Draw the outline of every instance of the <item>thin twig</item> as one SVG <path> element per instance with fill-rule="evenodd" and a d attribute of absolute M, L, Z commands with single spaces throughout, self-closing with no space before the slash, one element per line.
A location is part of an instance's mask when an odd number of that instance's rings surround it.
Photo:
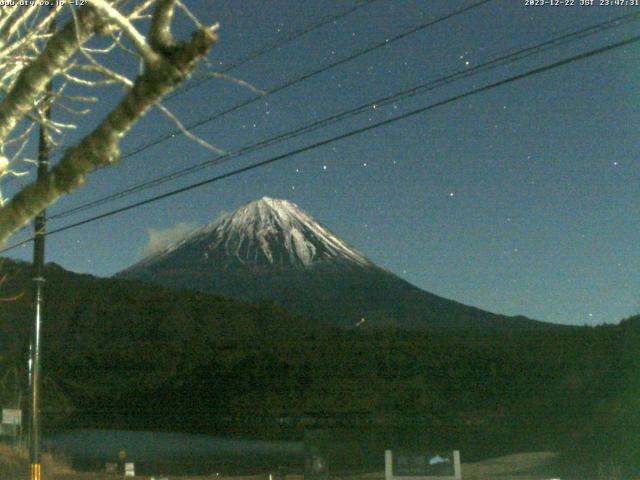
<path fill-rule="evenodd" d="M 172 112 L 161 103 L 159 103 L 155 106 L 177 126 L 181 133 L 191 140 L 213 152 L 219 155 L 222 155 L 226 153 L 224 150 L 211 144 L 205 140 L 189 131 Z"/>

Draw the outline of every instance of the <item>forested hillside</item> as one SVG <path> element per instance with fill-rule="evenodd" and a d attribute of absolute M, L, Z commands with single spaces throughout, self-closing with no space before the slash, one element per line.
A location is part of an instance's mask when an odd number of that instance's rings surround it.
<path fill-rule="evenodd" d="M 77 275 L 51 265 L 48 270 L 47 318 L 44 329 L 45 423 L 48 429 L 79 427 L 127 428 L 201 432 L 264 438 L 302 438 L 305 428 L 346 427 L 368 430 L 429 431 L 433 438 L 464 447 L 472 456 L 567 447 L 592 459 L 595 454 L 634 457 L 640 424 L 637 413 L 640 399 L 640 319 L 634 317 L 615 326 L 571 328 L 526 333 L 456 334 L 385 329 L 372 330 L 324 328 L 270 305 L 254 306 L 212 295 L 171 291 L 134 282 Z M 15 366 L 23 380 L 29 326 L 28 277 L 25 266 L 6 262 L 6 297 L 25 291 L 22 297 L 0 304 L 3 376 Z M 4 403 L 16 389 L 3 389 Z"/>

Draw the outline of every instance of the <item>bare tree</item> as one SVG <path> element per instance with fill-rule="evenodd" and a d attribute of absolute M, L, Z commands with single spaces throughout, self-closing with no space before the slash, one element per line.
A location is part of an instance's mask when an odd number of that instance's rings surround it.
<path fill-rule="evenodd" d="M 84 6 L 73 6 L 68 3 L 50 7 L 9 5 L 0 9 L 0 175 L 0 179 L 21 174 L 19 162 L 25 160 L 22 155 L 36 125 L 46 124 L 53 143 L 59 143 L 65 131 L 76 127 L 76 121 L 53 121 L 44 114 L 50 106 L 54 105 L 72 116 L 92 114 L 91 104 L 99 100 L 101 88 L 120 83 L 125 88 L 120 101 L 95 128 L 78 142 L 64 151 L 60 160 L 47 175 L 28 185 L 6 201 L 0 193 L 0 244 L 41 211 L 75 188 L 85 183 L 87 174 L 97 168 L 112 165 L 118 162 L 120 155 L 119 143 L 137 121 L 154 105 L 181 127 L 180 121 L 161 103 L 162 98 L 172 91 L 192 74 L 199 59 L 204 58 L 217 38 L 218 25 L 204 26 L 180 0 L 88 0 Z M 190 39 L 181 41 L 175 39 L 172 32 L 173 16 L 179 10 L 196 25 Z M 137 76 L 131 77 L 113 67 L 107 60 L 115 52 L 124 53 L 141 65 Z M 55 79 L 57 84 L 51 95 L 45 95 L 47 87 Z M 76 92 L 82 87 L 91 89 L 91 95 L 80 95 Z M 184 131 L 192 138 L 207 148 L 216 148 Z M 60 26 L 56 29 L 50 28 L 54 21 Z M 146 27 L 146 35 L 140 31 L 140 26 Z"/>

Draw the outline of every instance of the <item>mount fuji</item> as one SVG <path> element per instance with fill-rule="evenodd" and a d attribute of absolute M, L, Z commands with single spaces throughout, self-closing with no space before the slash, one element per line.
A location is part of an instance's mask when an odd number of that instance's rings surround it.
<path fill-rule="evenodd" d="M 274 302 L 291 311 L 330 325 L 340 327 L 393 327 L 411 329 L 447 329 L 515 330 L 544 328 L 552 325 L 521 317 L 508 317 L 491 313 L 431 294 L 418 288 L 380 267 L 316 221 L 307 213 L 291 202 L 265 197 L 241 207 L 119 273 L 119 277 L 161 284 L 166 287 L 216 293 L 253 302 Z"/>

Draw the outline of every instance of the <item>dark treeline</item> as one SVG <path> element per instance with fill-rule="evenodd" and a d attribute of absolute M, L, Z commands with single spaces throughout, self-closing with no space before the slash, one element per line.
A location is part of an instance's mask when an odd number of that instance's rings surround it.
<path fill-rule="evenodd" d="M 301 439 L 309 428 L 343 428 L 367 432 L 428 432 L 430 439 L 466 449 L 468 459 L 520 451 L 564 450 L 570 458 L 638 463 L 640 424 L 640 318 L 631 318 L 617 325 L 484 334 L 480 331 L 451 333 L 386 330 L 342 330 L 322 327 L 272 305 L 254 306 L 212 295 L 172 291 L 139 283 L 77 275 L 51 265 L 48 270 L 46 321 L 43 343 L 45 383 L 44 417 L 48 430 L 82 427 L 123 428 L 197 432 L 261 438 Z M 26 388 L 26 354 L 30 321 L 28 275 L 23 265 L 5 261 L 6 297 L 24 293 L 21 297 L 0 304 L 0 360 L 3 406 L 13 403 Z"/>

